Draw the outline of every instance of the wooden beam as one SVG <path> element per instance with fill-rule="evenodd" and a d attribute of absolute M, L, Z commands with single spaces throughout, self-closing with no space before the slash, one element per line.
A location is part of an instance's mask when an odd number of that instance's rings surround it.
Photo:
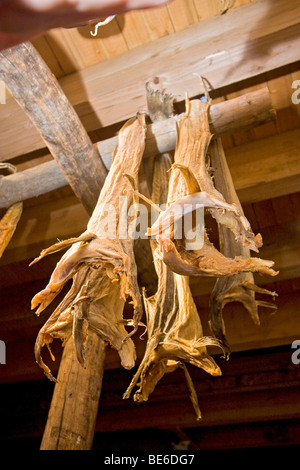
<path fill-rule="evenodd" d="M 186 29 L 159 39 L 121 55 L 62 78 L 60 85 L 88 131 L 126 120 L 137 112 L 147 109 L 144 87 L 146 82 L 151 78 L 159 75 L 165 88 L 176 97 L 177 101 L 183 100 L 186 92 L 192 97 L 203 93 L 203 85 L 196 74 L 204 76 L 214 89 L 220 88 L 256 76 L 299 60 L 298 51 L 300 47 L 299 27 L 300 7 L 298 0 L 275 0 L 271 3 L 264 1 L 252 2 L 242 7 L 228 11 L 225 15 L 217 16 L 193 25 Z M 0 108 L 0 128 L 2 129 L 0 143 L 0 159 L 8 159 L 43 147 L 44 143 L 35 128 L 24 114 L 12 100 L 8 100 L 6 105 Z"/>
<path fill-rule="evenodd" d="M 25 111 L 35 125 L 71 187 L 88 212 L 92 213 L 97 201 L 100 189 L 104 182 L 107 172 L 105 168 L 74 109 L 64 94 L 55 77 L 41 58 L 31 43 L 24 43 L 9 49 L 0 52 L 1 63 L 0 68 L 0 77 L 5 83 L 10 92 Z"/>
<path fill-rule="evenodd" d="M 211 133 L 220 136 L 248 129 L 275 119 L 275 111 L 272 105 L 268 89 L 264 88 L 233 99 L 212 105 L 210 111 Z M 67 184 L 67 180 L 56 161 L 49 161 L 19 173 L 0 179 L 0 207 L 9 207 L 12 203 L 25 200 L 59 188 Z M 144 154 L 144 158 L 160 153 L 168 152 L 174 150 L 176 143 L 176 120 L 172 118 L 161 122 L 152 124 L 147 127 L 146 146 Z M 102 161 L 106 162 L 106 166 L 109 170 L 112 156 L 118 143 L 118 136 L 96 143 L 95 147 L 102 158 L 93 162 L 94 168 L 100 175 L 104 174 Z"/>

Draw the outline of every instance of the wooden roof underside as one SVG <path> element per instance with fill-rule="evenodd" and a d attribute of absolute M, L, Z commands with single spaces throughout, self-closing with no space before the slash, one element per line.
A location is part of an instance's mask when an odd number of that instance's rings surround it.
<path fill-rule="evenodd" d="M 204 92 L 197 74 L 202 75 L 212 84 L 213 103 L 218 103 L 266 87 L 276 111 L 276 119 L 249 130 L 222 137 L 227 159 L 240 200 L 254 231 L 262 234 L 264 245 L 260 252 L 262 258 L 274 260 L 280 274 L 275 278 L 257 278 L 258 283 L 278 292 L 278 312 L 260 309 L 261 326 L 254 326 L 243 309 L 235 305 L 224 311 L 228 339 L 237 358 L 230 373 L 230 362 L 226 363 L 224 377 L 209 380 L 199 371 L 194 372 L 204 415 L 207 403 L 207 436 L 215 424 L 226 426 L 249 421 L 287 420 L 287 429 L 291 429 L 300 409 L 296 388 L 300 383 L 299 373 L 288 364 L 289 350 L 294 339 L 300 339 L 300 325 L 298 307 L 300 296 L 300 138 L 300 104 L 292 104 L 293 82 L 300 79 L 299 36 L 300 7 L 298 0 L 255 1 L 237 0 L 233 10 L 221 15 L 223 2 L 216 0 L 176 0 L 167 6 L 153 11 L 132 12 L 116 18 L 100 30 L 96 39 L 90 35 L 91 26 L 54 30 L 32 42 L 58 80 L 94 143 L 113 137 L 127 118 L 146 108 L 144 86 L 148 79 L 159 76 L 176 98 L 180 110 L 186 91 L 192 99 Z M 34 294 L 44 287 L 59 257 L 54 255 L 29 268 L 30 261 L 53 242 L 80 234 L 86 227 L 88 215 L 68 185 L 61 181 L 56 189 L 24 201 L 24 211 L 14 236 L 0 261 L 0 338 L 6 342 L 8 362 L 0 371 L 0 381 L 8 387 L 20 386 L 31 391 L 32 383 L 38 383 L 46 397 L 52 386 L 45 383 L 42 373 L 34 361 L 33 346 L 37 332 L 53 309 L 48 308 L 38 319 L 30 309 L 30 301 Z M 180 392 L 173 406 L 164 400 L 174 384 L 169 377 L 153 396 L 153 402 L 140 407 L 133 403 L 124 405 L 116 395 L 122 396 L 124 383 L 131 380 L 131 372 L 119 371 L 120 365 L 116 351 L 108 350 L 106 359 L 107 393 L 104 380 L 104 419 L 100 419 L 95 431 L 103 432 L 155 427 L 174 430 L 182 437 L 179 430 L 194 428 L 193 416 L 187 401 L 180 413 L 175 405 L 184 401 L 185 391 Z M 19 172 L 54 161 L 35 127 L 14 99 L 8 95 L 6 105 L 0 105 L 0 160 L 14 164 Z M 248 367 L 254 350 L 263 355 L 263 369 L 267 371 L 281 407 L 277 416 L 266 411 L 268 382 L 262 379 L 262 387 L 258 386 L 259 358 L 252 370 L 253 387 L 239 388 L 234 380 L 246 380 L 241 369 L 244 356 Z M 204 333 L 208 333 L 208 302 L 213 280 L 191 281 L 191 287 L 203 323 Z M 35 432 L 24 429 L 23 437 L 40 437 L 45 413 L 38 413 Z M 267 348 L 284 348 L 277 368 L 272 366 L 272 355 Z M 217 380 L 221 388 L 227 383 L 228 391 L 209 393 L 212 380 Z M 231 412 L 213 411 L 215 402 L 224 399 Z M 229 393 L 239 393 L 240 413 L 229 398 Z M 61 346 L 56 344 L 57 361 L 52 368 L 54 372 L 58 369 Z M 197 436 L 192 430 L 188 437 L 202 447 Z M 138 357 L 142 355 L 144 343 L 137 341 Z M 119 411 L 120 417 L 119 426 L 114 425 L 113 420 Z M 174 416 L 168 429 L 167 422 L 170 415 Z M 216 445 L 222 445 L 222 431 Z M 114 380 L 121 382 L 111 391 Z M 140 272 L 141 279 L 147 278 L 147 273 Z M 278 369 L 286 371 L 278 377 Z M 251 393 L 257 393 L 251 402 Z M 180 380 L 175 377 L 176 388 Z M 204 439 L 203 446 L 210 446 Z M 261 438 L 261 446 L 267 442 Z"/>

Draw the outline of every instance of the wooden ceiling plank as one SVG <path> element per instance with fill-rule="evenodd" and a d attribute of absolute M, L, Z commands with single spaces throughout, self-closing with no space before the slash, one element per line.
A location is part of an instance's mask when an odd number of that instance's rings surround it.
<path fill-rule="evenodd" d="M 297 61 L 300 39 L 298 33 L 299 28 L 300 6 L 297 0 L 273 1 L 270 12 L 267 2 L 256 2 L 231 10 L 227 14 L 208 19 L 183 30 L 158 39 L 148 44 L 75 73 L 61 78 L 60 83 L 71 103 L 76 109 L 85 127 L 89 131 L 127 119 L 139 111 L 146 109 L 145 82 L 150 78 L 158 75 L 162 77 L 164 87 L 179 100 L 184 99 L 186 92 L 192 97 L 203 93 L 203 86 L 196 74 L 205 76 L 214 89 L 226 86 Z M 7 105 L 0 108 L 1 140 L 0 157 L 6 159 L 24 153 L 24 148 L 33 150 L 44 145 L 42 140 L 37 144 L 37 131 L 28 122 L 11 113 L 9 99 Z M 14 128 L 15 139 L 6 138 L 5 127 L 7 132 Z M 29 142 L 32 137 L 36 147 L 31 147 Z"/>
<path fill-rule="evenodd" d="M 149 33 L 150 38 L 152 41 L 154 40 L 172 33 L 174 33 L 174 28 L 171 20 L 169 14 L 167 7 L 163 6 L 165 7 L 156 8 L 148 10 L 143 10 L 142 14 L 144 18 L 146 27 Z"/>
<path fill-rule="evenodd" d="M 175 31 L 180 31 L 197 22 L 199 18 L 194 4 L 193 0 L 176 0 L 167 5 L 167 6 L 173 26 Z"/>
<path fill-rule="evenodd" d="M 281 134 L 251 142 L 239 147 L 236 147 L 226 150 L 226 155 L 234 183 L 240 199 L 242 203 L 249 203 L 264 200 L 282 195 L 294 193 L 300 191 L 300 181 L 299 177 L 300 173 L 300 138 L 300 131 L 298 129 Z M 252 178 L 254 185 L 250 182 Z"/>
<path fill-rule="evenodd" d="M 143 15 L 141 11 L 131 11 L 125 15 L 116 17 L 116 20 L 119 25 L 123 37 L 129 51 L 130 50 L 135 48 L 138 46 L 149 43 L 151 40 L 149 32 L 147 28 L 145 28 Z"/>

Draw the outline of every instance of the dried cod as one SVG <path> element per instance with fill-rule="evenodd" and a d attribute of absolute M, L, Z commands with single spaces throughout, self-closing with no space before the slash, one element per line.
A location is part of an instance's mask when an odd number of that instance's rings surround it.
<path fill-rule="evenodd" d="M 277 295 L 276 293 L 263 288 L 255 284 L 253 273 L 248 272 L 244 272 L 230 276 L 226 276 L 217 279 L 210 298 L 209 313 L 210 320 L 209 321 L 211 329 L 215 336 L 221 340 L 229 353 L 230 347 L 225 335 L 225 327 L 223 319 L 223 310 L 226 304 L 233 302 L 240 302 L 248 312 L 251 318 L 256 325 L 260 324 L 258 312 L 258 306 L 274 309 L 278 308 L 274 303 L 263 300 L 256 300 L 255 293 L 271 296 L 274 300 Z M 242 208 L 235 190 L 222 145 L 221 139 L 214 139 L 211 144 L 209 151 L 212 165 L 214 169 L 214 185 L 222 192 L 227 202 L 235 202 L 242 213 Z M 249 249 L 241 246 L 236 243 L 232 233 L 225 226 L 218 225 L 220 245 L 220 251 L 227 257 L 233 258 L 237 256 L 250 257 L 250 253 Z"/>
<path fill-rule="evenodd" d="M 221 370 L 214 360 L 207 352 L 207 346 L 215 346 L 222 347 L 221 343 L 214 338 L 204 337 L 200 319 L 190 291 L 188 277 L 178 275 L 172 272 L 162 260 L 158 243 L 153 238 L 151 242 L 155 266 L 158 278 L 158 286 L 156 294 L 148 298 L 144 290 L 144 298 L 148 338 L 144 356 L 138 369 L 123 397 L 128 399 L 132 391 L 137 384 L 139 388 L 134 395 L 135 402 L 147 401 L 160 379 L 166 374 L 175 370 L 179 367 L 183 369 L 193 405 L 196 413 L 197 419 L 201 418 L 197 395 L 185 363 L 190 363 L 204 370 L 214 376 L 221 375 Z M 154 173 L 152 200 L 154 204 L 160 204 L 165 202 L 167 198 L 168 180 L 168 169 L 170 162 L 168 155 L 161 155 L 156 158 Z"/>
<path fill-rule="evenodd" d="M 161 258 L 159 243 L 154 239 L 150 240 L 158 281 L 157 292 L 148 298 L 144 289 L 143 295 L 145 307 L 148 339 L 144 356 L 138 369 L 123 397 L 128 399 L 136 384 L 139 388 L 134 394 L 134 400 L 138 402 L 147 401 L 160 379 L 166 374 L 175 370 L 179 367 L 183 369 L 193 405 L 198 419 L 201 418 L 197 395 L 185 363 L 190 363 L 216 376 L 221 374 L 221 370 L 207 351 L 207 345 L 222 347 L 221 343 L 214 338 L 204 337 L 200 319 L 189 288 L 189 281 L 187 277 L 178 275 L 171 271 Z M 156 155 L 154 166 L 151 201 L 149 202 L 160 211 L 160 205 L 165 204 L 168 198 L 169 172 L 171 165 L 171 158 L 169 154 Z M 172 97 L 159 90 L 155 90 L 147 84 L 148 111 L 153 122 L 167 118 L 172 111 Z"/>
<path fill-rule="evenodd" d="M 247 248 L 257 252 L 262 243 L 261 234 L 255 236 L 248 221 L 235 203 L 230 204 L 225 201 L 224 197 L 215 187 L 209 172 L 209 165 L 207 160 L 208 150 L 212 137 L 209 128 L 209 120 L 208 115 L 209 103 L 198 100 L 190 101 L 186 99 L 186 112 L 180 119 L 174 159 L 175 163 L 172 170 L 172 187 L 169 192 L 168 209 L 160 214 L 159 218 L 148 231 L 148 235 L 156 237 L 161 246 L 164 262 L 176 273 L 186 276 L 225 276 L 242 272 L 259 272 L 273 276 L 277 274 L 272 268 L 275 262 L 258 258 L 237 256 L 232 259 L 225 256 L 210 242 L 205 226 L 200 227 L 203 236 L 201 249 L 187 250 L 185 237 L 174 239 L 174 231 L 170 230 L 176 218 L 169 215 L 176 212 L 180 205 L 182 218 L 191 210 L 190 199 L 193 198 L 193 204 L 198 204 L 206 207 L 218 223 L 230 229 L 238 243 Z"/>
<path fill-rule="evenodd" d="M 141 115 L 128 121 L 120 131 L 118 148 L 116 150 L 110 170 L 100 194 L 97 204 L 88 224 L 87 229 L 80 237 L 60 242 L 42 252 L 35 262 L 48 254 L 70 247 L 57 264 L 46 287 L 32 299 L 32 309 L 38 307 L 37 314 L 44 310 L 62 289 L 69 279 L 73 279 L 72 287 L 41 329 L 36 340 L 35 349 L 36 360 L 50 379 L 55 380 L 46 364 L 42 361 L 41 352 L 44 345 L 49 346 L 55 337 L 64 341 L 73 336 L 78 359 L 84 367 L 84 349 L 89 327 L 95 331 L 114 348 L 118 351 L 123 367 L 130 369 L 134 366 L 136 356 L 135 347 L 130 337 L 136 330 L 142 315 L 142 300 L 137 281 L 137 271 L 133 250 L 134 241 L 127 230 L 135 216 L 128 217 L 128 209 L 133 206 L 134 196 L 131 190 L 132 181 L 137 185 L 138 173 L 144 149 L 146 132 L 145 117 Z M 124 304 L 129 297 L 133 306 L 133 319 L 126 322 L 123 318 Z M 130 334 L 126 331 L 125 324 L 134 326 Z"/>

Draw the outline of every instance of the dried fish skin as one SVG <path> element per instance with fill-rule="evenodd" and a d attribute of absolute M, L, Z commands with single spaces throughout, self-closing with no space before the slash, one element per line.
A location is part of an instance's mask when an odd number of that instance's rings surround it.
<path fill-rule="evenodd" d="M 142 298 L 137 281 L 137 270 L 134 257 L 133 246 L 134 240 L 127 234 L 122 238 L 104 238 L 102 225 L 105 218 L 103 208 L 106 204 L 115 208 L 116 218 L 116 231 L 118 232 L 120 221 L 124 216 L 120 211 L 119 201 L 120 197 L 126 196 L 126 210 L 133 201 L 134 197 L 130 181 L 123 175 L 128 174 L 137 187 L 138 173 L 145 145 L 146 126 L 144 115 L 128 121 L 122 128 L 119 134 L 119 144 L 114 156 L 111 168 L 101 192 L 96 206 L 86 230 L 80 237 L 56 244 L 43 252 L 38 260 L 50 253 L 69 247 L 57 265 L 46 288 L 36 295 L 32 301 L 32 308 L 38 307 L 38 314 L 52 302 L 68 280 L 73 279 L 73 285 L 63 301 L 53 313 L 40 331 L 35 346 L 36 360 L 49 378 L 53 379 L 50 371 L 41 358 L 41 350 L 44 345 L 49 345 L 55 337 L 65 341 L 73 335 L 78 361 L 84 366 L 84 353 L 86 336 L 90 327 L 107 342 L 119 352 L 122 365 L 127 368 L 132 368 L 136 359 L 135 347 L 130 337 L 136 330 L 143 312 Z M 133 305 L 133 330 L 129 334 L 124 326 L 123 316 L 124 304 L 129 297 Z M 126 224 L 128 222 L 126 211 Z"/>
<path fill-rule="evenodd" d="M 180 116 L 178 123 L 178 132 L 174 158 L 175 162 L 175 168 L 173 179 L 174 191 L 172 188 L 173 198 L 173 202 L 177 200 L 184 180 L 188 188 L 188 192 L 192 193 L 197 191 L 189 189 L 189 181 L 193 177 L 197 180 L 200 190 L 205 192 L 226 204 L 224 197 L 215 187 L 209 171 L 208 151 L 213 136 L 210 131 L 209 122 L 209 113 L 210 103 L 197 99 L 190 101 L 187 97 L 186 102 L 186 110 L 184 114 Z M 255 236 L 247 219 L 233 205 L 233 210 L 223 212 L 212 208 L 210 211 L 212 216 L 220 223 L 228 227 L 234 234 L 238 242 L 252 250 L 257 252 L 261 244 L 261 236 Z M 187 171 L 182 171 L 181 166 L 186 167 Z M 177 193 L 175 189 L 178 185 Z"/>
<path fill-rule="evenodd" d="M 200 188 L 213 203 L 209 210 L 219 224 L 229 229 L 237 241 L 243 242 L 244 247 L 257 251 L 262 243 L 260 234 L 255 236 L 248 221 L 238 206 L 234 203 L 226 202 L 224 196 L 215 188 L 207 167 L 207 154 L 212 138 L 209 128 L 208 114 L 209 104 L 196 99 L 192 101 L 186 100 L 186 112 L 179 122 L 178 137 L 170 180 L 168 200 L 169 207 L 166 212 L 166 217 L 163 212 L 152 227 L 148 230 L 149 234 L 155 234 L 160 245 L 162 258 L 173 272 L 185 276 L 222 276 L 231 275 L 242 272 L 258 272 L 274 276 L 278 273 L 272 269 L 273 261 L 240 256 L 232 258 L 224 256 L 210 241 L 204 225 L 200 227 L 203 243 L 202 248 L 195 250 L 187 250 L 186 241 L 183 234 L 182 239 L 175 239 L 173 233 L 169 229 L 170 223 L 179 217 L 170 218 L 168 212 L 174 207 L 179 210 L 186 196 L 193 197 Z M 165 233 L 167 228 L 170 233 Z M 180 212 L 184 215 L 184 209 Z"/>
<path fill-rule="evenodd" d="M 225 345 L 229 354 L 230 347 L 227 341 L 225 331 L 225 326 L 223 318 L 223 311 L 226 305 L 232 302 L 237 302 L 241 303 L 248 313 L 255 325 L 259 326 L 260 322 L 258 311 L 259 306 L 276 310 L 277 308 L 274 302 L 277 295 L 276 293 L 255 285 L 253 272 L 243 272 L 238 274 L 218 278 L 212 291 L 209 303 L 209 320 L 210 328 L 214 335 Z M 243 215 L 243 210 L 235 189 L 226 159 L 225 153 L 220 139 L 215 139 L 211 142 L 210 151 L 211 162 L 214 169 L 214 183 L 222 193 L 228 202 L 234 202 L 239 208 Z M 227 228 L 219 224 L 218 226 L 219 234 L 220 250 L 224 256 L 232 258 L 239 256 L 246 258 L 250 258 L 250 250 L 237 244 L 232 233 Z M 273 303 L 265 300 L 256 300 L 256 292 L 273 298 Z"/>
<path fill-rule="evenodd" d="M 221 375 L 221 370 L 214 360 L 207 352 L 207 345 L 217 346 L 222 349 L 221 343 L 214 338 L 203 337 L 202 325 L 189 286 L 189 278 L 175 275 L 163 261 L 161 257 L 160 247 L 156 239 L 151 239 L 151 243 L 155 268 L 157 273 L 158 281 L 157 291 L 153 296 L 147 297 L 144 290 L 143 298 L 145 307 L 148 339 L 144 356 L 138 369 L 122 398 L 129 398 L 134 388 L 138 387 L 132 398 L 137 402 L 147 401 L 157 384 L 166 373 L 170 373 L 179 368 L 183 369 L 197 419 L 201 419 L 201 414 L 196 393 L 192 381 L 184 363 L 189 363 L 198 367 L 210 374 L 216 376 Z M 166 154 L 157 157 L 154 169 L 153 188 L 152 198 L 154 202 L 159 204 L 166 200 L 168 193 L 168 188 L 170 160 Z"/>
<path fill-rule="evenodd" d="M 162 235 L 157 237 L 162 249 L 162 258 L 172 271 L 178 274 L 188 276 L 213 276 L 217 277 L 231 275 L 243 272 L 258 272 L 262 274 L 267 274 L 275 277 L 279 272 L 273 270 L 274 262 L 269 260 L 263 260 L 256 257 L 246 258 L 242 256 L 236 256 L 234 259 L 226 257 L 220 253 L 208 239 L 204 234 L 203 247 L 199 250 L 186 250 L 183 245 L 178 243 Z"/>

